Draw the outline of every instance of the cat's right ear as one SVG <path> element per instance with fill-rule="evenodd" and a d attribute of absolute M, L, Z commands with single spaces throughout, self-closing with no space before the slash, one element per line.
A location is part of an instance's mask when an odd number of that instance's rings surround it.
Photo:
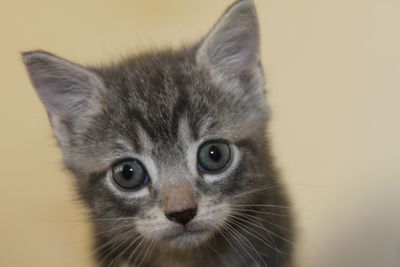
<path fill-rule="evenodd" d="M 21 53 L 32 84 L 51 117 L 55 116 L 62 121 L 71 122 L 81 115 L 88 111 L 91 99 L 93 99 L 95 92 L 104 87 L 102 80 L 98 75 L 88 69 L 60 58 L 47 52 L 39 51 Z"/>

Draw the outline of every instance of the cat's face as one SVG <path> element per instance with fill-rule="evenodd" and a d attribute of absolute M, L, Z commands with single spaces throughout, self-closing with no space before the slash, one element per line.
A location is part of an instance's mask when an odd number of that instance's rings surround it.
<path fill-rule="evenodd" d="M 33 83 L 49 113 L 54 133 L 63 151 L 65 164 L 76 176 L 77 187 L 83 200 L 87 203 L 94 223 L 102 235 L 110 239 L 118 235 L 125 236 L 117 241 L 133 245 L 143 239 L 176 248 L 185 248 L 199 246 L 223 228 L 226 222 L 240 206 L 255 201 L 249 192 L 267 184 L 264 131 L 267 112 L 264 101 L 263 79 L 260 65 L 258 28 L 254 7 L 251 2 L 243 1 L 230 8 L 201 43 L 191 48 L 174 51 L 157 52 L 134 57 L 115 65 L 99 68 L 84 68 L 44 52 L 26 53 L 24 59 Z"/>
<path fill-rule="evenodd" d="M 169 59 L 167 63 L 159 62 L 160 53 L 143 61 L 137 59 L 121 67 L 99 70 L 107 89 L 101 97 L 101 111 L 92 118 L 76 137 L 77 152 L 68 156 L 74 169 L 88 173 L 90 183 L 82 182 L 79 187 L 84 189 L 83 196 L 91 196 L 87 201 L 93 205 L 92 211 L 94 219 L 109 218 L 134 218 L 130 223 L 140 234 L 151 240 L 164 241 L 174 246 L 194 246 L 210 237 L 218 228 L 222 228 L 230 213 L 230 204 L 236 199 L 232 199 L 236 194 L 262 185 L 263 181 L 259 176 L 263 171 L 263 142 L 265 115 L 262 102 L 257 103 L 257 94 L 250 96 L 238 95 L 227 92 L 233 88 L 218 87 L 209 81 L 210 76 L 186 60 L 180 61 L 173 55 L 168 55 Z M 118 226 L 127 222 L 123 221 L 111 221 L 107 227 Z M 169 65 L 170 61 L 175 62 L 174 67 Z M 140 65 L 140 72 L 136 69 Z"/>

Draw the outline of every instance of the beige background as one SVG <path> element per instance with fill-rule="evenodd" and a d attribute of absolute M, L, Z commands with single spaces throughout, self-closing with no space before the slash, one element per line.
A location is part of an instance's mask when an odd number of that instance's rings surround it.
<path fill-rule="evenodd" d="M 297 209 L 300 235 L 298 250 L 299 267 L 393 267 L 400 265 L 400 0 L 256 0 L 261 22 L 264 66 L 268 76 L 269 98 L 273 111 L 271 132 L 278 163 L 291 192 Z M 18 53 L 22 51 L 41 48 L 81 63 L 100 63 L 142 48 L 195 40 L 204 34 L 231 1 L 200 0 L 196 1 L 174 0 L 167 1 L 145 0 L 73 0 L 65 1 L 43 0 L 0 0 L 0 170 L 0 266 L 91 266 L 89 247 L 89 228 L 85 221 L 84 211 L 74 199 L 69 176 L 61 169 L 60 152 L 51 136 L 45 112 L 29 83 Z"/>

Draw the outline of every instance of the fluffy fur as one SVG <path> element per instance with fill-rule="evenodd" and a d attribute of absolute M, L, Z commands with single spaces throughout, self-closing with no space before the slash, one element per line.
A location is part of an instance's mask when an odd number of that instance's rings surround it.
<path fill-rule="evenodd" d="M 23 58 L 33 85 L 47 110 L 54 134 L 62 150 L 65 165 L 74 174 L 79 195 L 89 209 L 94 230 L 96 234 L 95 249 L 99 266 L 230 266 L 261 266 L 276 267 L 291 266 L 292 242 L 293 238 L 290 207 L 270 155 L 265 129 L 269 115 L 265 100 L 264 81 L 260 60 L 258 23 L 253 1 L 238 1 L 231 6 L 206 36 L 197 45 L 176 50 L 159 51 L 133 56 L 116 64 L 103 67 L 83 67 L 42 51 L 24 52 Z M 232 145 L 232 162 L 226 170 L 217 174 L 205 174 L 198 171 L 197 150 L 202 143 L 211 139 L 224 139 Z M 113 183 L 111 169 L 116 162 L 128 158 L 138 159 L 143 163 L 152 181 L 146 186 L 132 191 L 123 190 Z M 169 220 L 165 216 L 165 209 L 178 209 L 197 204 L 197 215 L 185 226 Z"/>

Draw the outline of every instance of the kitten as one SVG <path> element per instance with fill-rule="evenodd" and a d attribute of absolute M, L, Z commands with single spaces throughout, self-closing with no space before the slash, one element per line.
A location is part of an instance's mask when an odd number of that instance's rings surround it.
<path fill-rule="evenodd" d="M 274 168 L 265 133 L 265 129 L 269 114 L 265 101 L 264 79 L 260 59 L 260 44 L 259 29 L 254 3 L 248 0 L 241 0 L 230 6 L 209 33 L 195 45 L 177 50 L 165 50 L 138 55 L 105 67 L 83 67 L 43 51 L 25 52 L 23 58 L 32 83 L 47 110 L 54 134 L 62 150 L 65 165 L 75 176 L 76 187 L 82 200 L 88 207 L 96 237 L 94 249 L 99 266 L 183 266 L 187 267 L 202 266 L 262 266 L 275 267 L 292 266 L 292 225 L 288 201 Z"/>

